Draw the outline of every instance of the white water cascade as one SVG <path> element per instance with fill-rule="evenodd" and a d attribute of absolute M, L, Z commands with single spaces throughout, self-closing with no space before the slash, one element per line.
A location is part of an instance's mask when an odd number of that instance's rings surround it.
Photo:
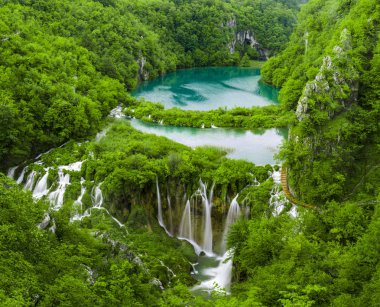
<path fill-rule="evenodd" d="M 96 134 L 95 139 L 97 142 L 99 141 L 107 134 L 108 130 L 107 128 L 103 130 L 102 130 Z"/>
<path fill-rule="evenodd" d="M 274 184 L 270 194 L 271 195 L 269 201 L 269 206 L 274 209 L 273 211 L 273 215 L 277 216 L 282 212 L 285 207 L 285 205 L 287 202 L 286 197 L 285 199 L 284 194 L 281 190 L 281 172 L 279 171 L 273 170 L 270 174 L 273 180 Z"/>
<path fill-rule="evenodd" d="M 33 195 L 34 197 L 39 199 L 48 194 L 49 190 L 47 187 L 47 182 L 49 173 L 49 169 L 45 169 L 46 172 L 43 177 L 40 178 L 35 187 L 33 191 Z"/>
<path fill-rule="evenodd" d="M 201 282 L 200 284 L 193 287 L 193 290 L 202 290 L 210 292 L 214 290 L 222 292 L 229 293 L 230 289 L 232 270 L 233 261 L 232 260 L 233 255 L 230 250 L 222 254 L 224 255 L 215 259 L 219 261 L 218 266 L 204 269 L 203 272 L 204 275 L 209 276 L 209 279 Z"/>
<path fill-rule="evenodd" d="M 200 179 L 200 187 L 198 191 L 198 192 L 202 198 L 202 202 L 204 209 L 204 223 L 203 246 L 203 250 L 207 253 L 212 254 L 213 244 L 212 222 L 211 221 L 211 210 L 212 204 L 213 190 L 214 184 L 211 189 L 209 197 L 207 197 L 207 187 Z"/>
<path fill-rule="evenodd" d="M 241 216 L 241 210 L 239 205 L 237 201 L 239 195 L 238 193 L 232 201 L 229 208 L 225 224 L 222 240 L 221 244 L 221 248 L 222 252 L 226 252 L 226 242 L 228 231 L 231 225 L 238 220 Z"/>
<path fill-rule="evenodd" d="M 189 200 L 187 200 L 185 208 L 182 215 L 179 231 L 179 237 L 182 238 L 187 239 L 192 241 L 193 239 L 192 225 L 191 216 L 191 205 Z"/>
<path fill-rule="evenodd" d="M 20 175 L 17 180 L 17 183 L 20 184 L 23 182 L 26 170 L 27 167 L 24 167 Z"/>
<path fill-rule="evenodd" d="M 117 119 L 119 119 L 125 117 L 124 113 L 122 111 L 122 106 L 117 106 L 117 107 L 111 110 L 109 116 L 110 117 Z"/>
<path fill-rule="evenodd" d="M 15 167 L 10 168 L 7 173 L 7 176 L 13 179 L 14 179 L 15 172 L 18 166 L 13 166 Z"/>
<path fill-rule="evenodd" d="M 93 200 L 93 208 L 90 209 L 89 214 L 91 214 L 91 209 L 98 209 L 103 210 L 121 227 L 125 227 L 121 222 L 112 215 L 111 214 L 106 208 L 102 207 L 103 203 L 103 195 L 101 190 L 100 187 L 102 183 L 101 183 L 97 186 L 96 186 L 93 192 L 92 198 Z"/>
<path fill-rule="evenodd" d="M 92 199 L 93 197 L 93 207 L 96 208 L 101 208 L 103 203 L 103 197 L 102 192 L 100 188 L 101 184 L 97 185 L 99 186 L 96 186 L 93 192 Z"/>
<path fill-rule="evenodd" d="M 33 170 L 28 176 L 27 179 L 26 183 L 24 187 L 25 190 L 32 190 L 34 186 L 35 180 L 35 178 L 37 174 L 37 172 Z"/>
<path fill-rule="evenodd" d="M 79 196 L 75 201 L 74 204 L 78 210 L 77 206 L 78 207 L 80 207 L 79 210 L 80 211 L 74 215 L 74 216 L 70 218 L 70 222 L 77 221 L 81 221 L 84 217 L 89 216 L 90 216 L 90 214 L 89 210 L 87 210 L 84 212 L 83 211 L 83 205 L 82 200 L 84 195 L 86 191 L 86 187 L 84 185 L 85 179 L 83 178 L 81 178 L 81 192 Z M 83 213 L 78 213 L 81 212 L 83 212 Z"/>
<path fill-rule="evenodd" d="M 160 226 L 164 229 L 167 234 L 171 237 L 173 236 L 168 230 L 164 222 L 162 212 L 162 205 L 160 191 L 158 182 L 158 178 L 156 176 L 156 183 L 157 199 L 158 209 L 157 218 Z"/>
<path fill-rule="evenodd" d="M 237 194 L 231 202 L 227 215 L 224 228 L 223 234 L 221 240 L 221 250 L 223 255 L 215 258 L 218 262 L 218 266 L 205 269 L 201 272 L 205 275 L 209 277 L 207 280 L 203 281 L 198 285 L 193 288 L 193 290 L 201 290 L 210 291 L 215 290 L 229 293 L 231 280 L 233 251 L 231 250 L 226 251 L 226 237 L 229 229 L 231 225 L 239 219 L 242 215 L 240 207 L 237 201 L 238 196 Z M 215 289 L 215 285 L 217 288 Z"/>
<path fill-rule="evenodd" d="M 173 221 L 172 210 L 170 197 L 168 192 L 167 196 L 167 199 L 169 211 L 169 219 L 170 233 L 173 234 Z"/>
<path fill-rule="evenodd" d="M 58 185 L 57 189 L 54 191 L 50 193 L 49 198 L 50 201 L 54 210 L 58 210 L 62 207 L 64 199 L 64 195 L 67 187 L 70 183 L 70 176 L 69 174 L 65 174 L 61 168 L 58 173 L 59 178 Z"/>
<path fill-rule="evenodd" d="M 103 195 L 100 187 L 102 184 L 101 182 L 100 184 L 93 188 L 91 195 L 92 202 L 93 206 L 92 207 L 85 210 L 82 214 L 78 213 L 73 216 L 70 218 L 70 222 L 78 221 L 82 221 L 84 219 L 83 218 L 91 216 L 93 208 L 94 209 L 102 210 L 104 211 L 121 227 L 125 227 L 120 221 L 113 216 L 111 214 L 106 208 L 102 207 L 104 199 L 103 200 Z M 80 211 L 83 211 L 82 202 L 83 195 L 85 194 L 86 190 L 86 189 L 84 185 L 85 180 L 81 177 L 81 193 L 77 200 L 73 203 L 80 206 Z"/>

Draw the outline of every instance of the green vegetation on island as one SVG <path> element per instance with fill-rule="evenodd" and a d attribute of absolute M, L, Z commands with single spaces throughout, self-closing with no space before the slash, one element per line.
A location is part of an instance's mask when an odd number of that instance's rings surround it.
<path fill-rule="evenodd" d="M 270 128 L 287 127 L 292 121 L 292 113 L 285 111 L 282 107 L 274 105 L 270 106 L 256 107 L 246 108 L 238 107 L 231 109 L 219 109 L 207 111 L 201 111 L 183 110 L 179 108 L 164 109 L 162 105 L 157 103 L 143 102 L 131 103 L 123 112 L 128 116 L 143 120 L 143 121 L 159 123 L 167 125 L 188 127 L 209 128 L 213 126 L 222 127 L 231 127 L 251 129 L 260 128 Z"/>

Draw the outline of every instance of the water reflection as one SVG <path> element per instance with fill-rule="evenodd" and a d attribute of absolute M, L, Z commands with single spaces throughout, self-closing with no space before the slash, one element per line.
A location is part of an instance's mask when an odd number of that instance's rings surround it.
<path fill-rule="evenodd" d="M 136 119 L 132 119 L 131 124 L 134 128 L 147 133 L 152 133 L 160 136 L 164 136 L 175 141 L 191 147 L 204 146 L 213 146 L 231 149 L 227 157 L 238 159 L 242 159 L 253 162 L 258 165 L 275 164 L 274 156 L 282 142 L 283 138 L 287 138 L 287 129 L 262 129 L 248 130 L 232 128 L 226 128 L 206 129 L 183 127 L 165 126 L 144 122 Z"/>

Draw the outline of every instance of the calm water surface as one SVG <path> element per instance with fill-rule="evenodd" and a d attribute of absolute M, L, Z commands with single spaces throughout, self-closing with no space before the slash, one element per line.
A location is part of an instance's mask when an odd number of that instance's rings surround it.
<path fill-rule="evenodd" d="M 136 97 L 142 97 L 147 100 L 164 104 L 166 108 L 176 107 L 189 110 L 207 110 L 221 108 L 231 108 L 237 106 L 250 107 L 277 104 L 278 90 L 260 82 L 260 70 L 250 68 L 228 67 L 213 67 L 211 68 L 197 68 L 178 71 L 141 84 L 132 94 Z M 284 138 L 287 138 L 287 129 L 270 129 L 248 130 L 232 128 L 222 128 L 208 129 L 166 126 L 143 122 L 134 118 L 131 122 L 132 126 L 141 131 L 162 136 L 192 147 L 203 146 L 213 146 L 231 149 L 228 158 L 243 159 L 259 165 L 271 164 L 275 163 L 274 155 L 277 151 Z"/>
<path fill-rule="evenodd" d="M 273 156 L 278 150 L 278 148 L 281 144 L 283 139 L 287 137 L 287 129 L 272 129 L 248 130 L 232 128 L 223 128 L 207 129 L 183 127 L 165 126 L 157 124 L 148 123 L 132 118 L 131 123 L 133 127 L 141 131 L 167 137 L 168 138 L 191 147 L 202 146 L 206 145 L 232 149 L 227 157 L 238 159 L 243 159 L 254 163 L 258 165 L 274 164 L 275 160 Z"/>
<path fill-rule="evenodd" d="M 278 103 L 278 90 L 259 81 L 260 77 L 260 69 L 233 67 L 209 67 L 207 68 L 196 68 L 176 71 L 150 81 L 142 82 L 132 94 L 135 97 L 143 97 L 146 101 L 160 102 L 167 108 L 177 107 L 188 110 L 208 110 L 220 108 L 232 108 L 238 106 L 246 107 L 270 105 Z"/>

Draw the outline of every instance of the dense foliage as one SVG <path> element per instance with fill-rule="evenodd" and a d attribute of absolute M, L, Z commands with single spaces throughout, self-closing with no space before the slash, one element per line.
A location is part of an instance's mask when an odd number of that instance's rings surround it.
<path fill-rule="evenodd" d="M 135 1 L 115 0 L 103 1 L 65 0 L 13 1 L 1 0 L 0 5 L 0 102 L 1 106 L 0 123 L 0 157 L 2 168 L 20 162 L 34 154 L 63 143 L 71 138 L 79 139 L 95 133 L 100 127 L 101 121 L 115 105 L 129 102 L 125 91 L 134 88 L 139 80 L 151 78 L 180 67 L 237 64 L 244 55 L 244 62 L 282 50 L 293 28 L 297 7 L 295 1 L 263 0 L 252 3 L 247 1 L 243 7 L 239 1 L 204 0 L 184 1 L 163 0 L 147 1 Z"/>
<path fill-rule="evenodd" d="M 124 121 L 111 124 L 97 140 L 77 144 L 77 139 L 87 139 L 108 123 L 103 119 L 115 105 L 135 103 L 124 90 L 133 88 L 139 79 L 152 77 L 173 69 L 195 65 L 236 64 L 242 57 L 253 59 L 280 50 L 292 28 L 296 3 L 292 1 L 185 1 L 177 0 L 133 1 L 113 0 L 91 1 L 2 1 L 0 9 L 0 149 L 1 169 L 72 138 L 76 139 L 41 156 L 38 161 L 26 161 L 14 171 L 17 178 L 26 164 L 26 176 L 34 172 L 39 180 L 48 171 L 48 187 L 57 188 L 59 166 L 83 160 L 80 171 L 66 171 L 71 177 L 60 211 L 52 210 L 46 197 L 38 200 L 10 179 L 0 174 L 0 305 L 5 306 L 359 306 L 378 306 L 380 299 L 380 192 L 379 87 L 380 65 L 379 28 L 380 8 L 377 0 L 312 0 L 303 6 L 297 26 L 286 49 L 263 66 L 263 77 L 266 82 L 281 87 L 280 98 L 283 109 L 272 107 L 194 112 L 163 110 L 161 106 L 148 103 L 134 105 L 127 111 L 141 118 L 188 126 L 215 125 L 273 126 L 291 122 L 290 137 L 279 154 L 288 169 L 290 189 L 302 200 L 315 205 L 314 209 L 294 209 L 279 196 L 285 210 L 277 211 L 271 199 L 277 191 L 269 174 L 273 166 L 259 167 L 245 161 L 227 159 L 225 150 L 209 147 L 192 149 L 163 138 L 138 132 Z M 195 283 L 189 272 L 196 257 L 189 244 L 166 235 L 156 220 L 157 187 L 171 195 L 173 207 L 198 188 L 200 178 L 209 184 L 215 183 L 213 213 L 218 217 L 225 213 L 227 203 L 239 192 L 238 202 L 250 208 L 249 219 L 243 219 L 234 224 L 228 235 L 228 246 L 234 250 L 233 286 L 230 296 L 214 294 L 206 300 L 190 292 L 188 287 Z M 80 220 L 69 222 L 75 213 L 82 213 L 93 205 L 92 191 L 101 184 L 105 207 L 94 210 Z M 249 40 L 237 45 L 230 44 L 248 31 L 260 42 L 259 48 L 252 48 Z M 80 207 L 75 202 L 81 192 L 82 183 L 87 189 Z M 166 211 L 169 201 L 164 200 L 162 206 Z M 123 223 L 122 228 L 111 215 Z"/>
<path fill-rule="evenodd" d="M 176 262 L 174 269 L 189 265 L 178 250 L 179 244 L 174 242 L 158 231 L 154 233 L 139 232 L 136 227 L 127 238 L 125 229 L 112 227 L 112 221 L 100 211 L 96 212 L 92 218 L 82 229 L 76 224 L 68 224 L 68 211 L 49 212 L 54 224 L 51 229 L 38 227 L 43 218 L 48 206 L 44 201 L 37 202 L 32 199 L 31 194 L 24 191 L 10 180 L 0 174 L 0 202 L 1 254 L 0 305 L 5 306 L 124 306 L 131 305 L 136 306 L 151 305 L 151 302 L 157 300 L 157 305 L 165 305 L 164 301 L 158 301 L 161 291 L 159 285 L 153 282 L 156 275 L 162 280 L 171 277 L 159 260 Z M 140 261 L 147 258 L 143 253 L 148 249 L 152 256 L 149 263 Z M 151 244 L 160 241 L 159 245 Z"/>
<path fill-rule="evenodd" d="M 266 81 L 282 88 L 280 92 L 280 100 L 286 109 L 295 111 L 297 118 L 291 128 L 291 138 L 284 146 L 282 154 L 289 169 L 291 186 L 299 197 L 310 203 L 323 204 L 326 200 L 337 199 L 342 200 L 356 184 L 364 184 L 364 178 L 367 171 L 379 165 L 379 120 L 380 116 L 379 91 L 379 23 L 380 19 L 378 2 L 369 0 L 355 1 L 320 1 L 314 0 L 304 6 L 299 17 L 299 23 L 287 48 L 277 57 L 272 58 L 262 69 L 263 77 Z"/>
<path fill-rule="evenodd" d="M 127 116 L 138 118 L 145 121 L 165 124 L 166 125 L 190 127 L 200 127 L 209 128 L 213 125 L 219 127 L 234 127 L 251 129 L 258 128 L 268 128 L 287 127 L 292 120 L 292 114 L 286 111 L 279 106 L 274 105 L 270 106 L 245 108 L 239 107 L 228 110 L 220 108 L 216 110 L 204 111 L 186 111 L 178 108 L 166 109 L 160 104 L 156 104 L 147 102 L 136 103 L 131 104 L 124 112 Z"/>
<path fill-rule="evenodd" d="M 182 200 L 182 193 L 192 194 L 199 184 L 199 178 L 206 182 L 215 182 L 215 213 L 223 207 L 225 198 L 234 195 L 252 182 L 254 177 L 266 184 L 245 190 L 241 195 L 249 206 L 261 206 L 252 210 L 254 216 L 268 211 L 267 204 L 272 184 L 267 175 L 272 166 L 260 167 L 244 161 L 226 159 L 223 151 L 213 148 L 198 148 L 194 150 L 161 137 L 143 134 L 131 128 L 128 122 L 122 121 L 108 127 L 105 135 L 99 140 L 82 143 L 70 142 L 63 147 L 54 149 L 42 155 L 40 160 L 30 164 L 25 173 L 38 172 L 31 190 L 45 172 L 49 173 L 49 188 L 55 190 L 59 166 L 85 160 L 80 171 L 67 171 L 71 178 L 64 197 L 63 207 L 58 211 L 49 208 L 46 197 L 38 202 L 32 199 L 30 192 L 23 191 L 12 181 L 2 176 L 0 180 L 1 209 L 0 224 L 2 230 L 1 247 L 4 258 L 0 302 L 5 305 L 39 305 L 44 306 L 77 304 L 83 306 L 138 306 L 142 305 L 163 306 L 181 304 L 183 300 L 206 304 L 201 298 L 194 297 L 186 287 L 196 283 L 189 273 L 191 268 L 190 263 L 197 260 L 190 244 L 167 236 L 157 222 L 154 205 L 157 201 L 155 182 L 158 178 L 162 192 L 171 190 L 173 208 L 181 205 L 175 201 L 178 194 Z M 76 214 L 80 214 L 92 207 L 91 190 L 100 183 L 105 202 L 103 209 L 92 209 L 90 214 L 79 220 L 69 220 Z M 80 193 L 81 184 L 87 188 L 79 208 L 75 201 Z M 121 221 L 126 226 L 122 227 L 111 218 L 110 213 Z"/>

